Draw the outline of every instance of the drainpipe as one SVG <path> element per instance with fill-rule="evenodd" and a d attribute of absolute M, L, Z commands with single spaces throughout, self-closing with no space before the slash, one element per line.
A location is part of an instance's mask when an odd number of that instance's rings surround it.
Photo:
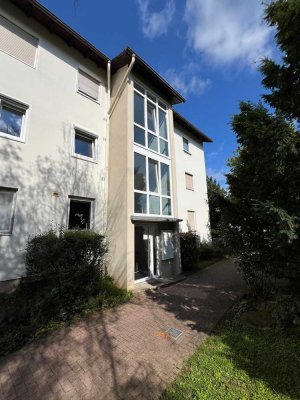
<path fill-rule="evenodd" d="M 136 54 L 132 54 L 132 58 L 129 66 L 126 72 L 118 89 L 115 97 L 113 102 L 110 107 L 108 113 L 108 117 L 110 118 L 114 110 L 125 87 L 125 84 L 130 73 L 134 65 L 136 56 L 134 55 Z"/>
<path fill-rule="evenodd" d="M 107 216 L 108 212 L 107 208 L 108 200 L 108 184 L 109 162 L 109 144 L 110 118 L 108 113 L 107 112 L 106 121 L 106 140 L 105 147 L 106 151 L 105 172 L 105 178 L 104 176 L 105 182 L 105 212 L 106 214 L 104 219 L 103 220 L 105 221 L 105 225 L 103 231 L 108 229 L 107 228 Z M 111 61 L 108 61 L 107 64 L 107 110 L 111 109 L 110 108 L 111 85 Z"/>

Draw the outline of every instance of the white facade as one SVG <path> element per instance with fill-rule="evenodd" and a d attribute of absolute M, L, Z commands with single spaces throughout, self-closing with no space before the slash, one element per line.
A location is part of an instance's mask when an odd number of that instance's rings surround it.
<path fill-rule="evenodd" d="M 180 224 L 180 228 L 182 232 L 187 232 L 192 230 L 197 231 L 200 236 L 201 240 L 206 241 L 210 240 L 209 215 L 209 211 L 207 195 L 207 188 L 205 162 L 203 144 L 200 137 L 198 138 L 182 128 L 175 124 L 174 130 L 175 135 L 176 170 L 178 197 L 177 195 L 178 207 L 178 212 L 179 218 L 183 220 Z M 192 182 L 192 187 L 187 187 L 186 174 L 190 175 L 188 179 Z"/>
<path fill-rule="evenodd" d="M 81 48 L 81 53 L 72 47 L 72 40 L 78 40 L 77 36 L 64 25 L 67 42 L 32 18 L 8 1 L 0 0 L 0 241 L 0 281 L 8 281 L 25 275 L 24 251 L 28 238 L 51 229 L 71 228 L 72 207 L 88 207 L 89 218 L 82 226 L 107 235 L 109 242 L 109 271 L 121 286 L 131 288 L 139 278 L 166 277 L 181 273 L 180 250 L 178 232 L 192 229 L 187 218 L 195 218 L 194 225 L 203 240 L 209 240 L 209 225 L 205 165 L 201 134 L 198 138 L 174 124 L 172 105 L 185 100 L 136 55 L 138 75 L 131 71 L 125 57 L 136 59 L 127 48 L 111 62 L 116 65 L 110 76 L 106 57 L 102 56 L 101 67 L 96 65 L 99 52 L 81 38 L 79 42 L 95 57 L 90 59 Z M 145 159 L 145 188 L 135 184 L 134 152 Z M 139 93 L 143 100 L 143 121 L 135 120 L 134 96 Z M 27 0 L 45 18 L 49 14 L 37 2 Z M 145 144 L 135 137 L 135 127 L 145 134 Z M 183 137 L 189 140 L 189 153 L 183 151 Z M 11 203 L 11 221 L 7 222 L 9 207 Z M 142 206 L 138 209 L 136 199 L 140 196 Z M 49 23 L 58 23 L 52 15 Z M 109 105 L 114 103 L 113 111 L 109 111 Z M 191 188 L 186 190 L 186 178 Z M 111 75 L 111 85 L 106 81 Z"/>
<path fill-rule="evenodd" d="M 106 71 L 99 68 L 46 29 L 33 19 L 28 19 L 25 14 L 9 3 L 1 1 L 1 14 L 39 40 L 34 68 L 1 51 L 0 52 L 0 95 L 21 103 L 27 106 L 24 124 L 24 141 L 17 138 L 0 136 L 0 187 L 17 189 L 17 197 L 12 235 L 0 235 L 0 281 L 21 277 L 24 273 L 23 251 L 28 237 L 44 231 L 58 224 L 67 226 L 69 196 L 77 196 L 83 198 L 94 199 L 94 214 L 90 225 L 97 231 L 105 231 L 105 151 L 107 104 Z M 96 135 L 96 161 L 88 161 L 75 157 L 73 153 L 74 125 L 79 127 Z M 77 76 L 79 66 L 100 80 L 99 102 L 94 101 L 77 92 Z"/>

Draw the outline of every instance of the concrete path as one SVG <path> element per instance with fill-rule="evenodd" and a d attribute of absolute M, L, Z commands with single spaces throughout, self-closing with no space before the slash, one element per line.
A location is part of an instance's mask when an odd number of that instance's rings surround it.
<path fill-rule="evenodd" d="M 71 327 L 61 329 L 44 339 L 27 346 L 5 359 L 0 360 L 0 399 L 4 400 L 93 399 L 97 400 L 132 399 L 153 399 L 160 394 L 168 383 L 172 381 L 181 368 L 183 362 L 205 338 L 231 304 L 244 291 L 244 286 L 231 261 L 221 261 L 175 285 L 139 295 L 131 302 L 117 308 L 98 313 Z M 175 340 L 165 331 L 172 327 L 181 330 L 182 334 Z"/>

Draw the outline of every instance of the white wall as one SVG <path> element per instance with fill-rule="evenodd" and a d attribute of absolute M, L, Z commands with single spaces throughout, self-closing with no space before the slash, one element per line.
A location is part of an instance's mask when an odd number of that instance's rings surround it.
<path fill-rule="evenodd" d="M 209 212 L 207 198 L 207 192 L 206 175 L 204 153 L 202 141 L 198 140 L 188 132 L 184 132 L 175 123 L 175 146 L 176 168 L 177 183 L 178 217 L 183 220 L 180 224 L 181 232 L 188 232 L 187 215 L 187 211 L 195 211 L 196 223 L 196 229 L 200 235 L 201 240 L 209 240 L 210 236 L 209 221 Z M 190 190 L 186 189 L 185 176 L 185 172 L 193 175 L 194 190 Z M 189 140 L 189 148 L 190 154 L 183 151 L 183 136 Z"/>
<path fill-rule="evenodd" d="M 0 13 L 39 39 L 38 57 L 36 68 L 32 68 L 0 51 L 0 93 L 29 105 L 25 144 L 0 136 L 0 186 L 13 187 L 18 189 L 13 236 L 0 236 L 0 281 L 19 277 L 24 274 L 23 251 L 28 236 L 47 230 L 51 223 L 66 225 L 67 221 L 68 195 L 74 195 L 84 197 L 95 198 L 95 230 L 104 232 L 106 219 L 105 200 L 105 151 L 107 100 L 106 95 L 106 73 L 75 50 L 71 48 L 55 35 L 50 33 L 33 19 L 29 18 L 13 5 L 7 2 L 0 1 Z M 72 128 L 74 123 L 96 133 L 98 137 L 99 150 L 97 163 L 81 160 L 71 155 Z M 77 72 L 79 64 L 96 75 L 101 81 L 100 105 L 76 92 Z M 53 196 L 53 192 L 59 192 L 59 197 Z"/>

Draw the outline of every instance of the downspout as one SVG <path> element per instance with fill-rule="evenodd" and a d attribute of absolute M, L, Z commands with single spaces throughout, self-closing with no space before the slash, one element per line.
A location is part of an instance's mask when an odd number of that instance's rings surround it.
<path fill-rule="evenodd" d="M 105 165 L 105 178 L 104 176 L 105 182 L 105 219 L 104 217 L 105 224 L 103 232 L 104 234 L 107 229 L 108 207 L 108 185 L 109 163 L 109 155 L 110 123 L 110 117 L 108 113 L 107 112 L 106 121 L 106 134 L 105 153 L 106 155 L 105 160 L 106 158 Z M 110 59 L 107 63 L 107 110 L 111 109 L 110 108 L 111 85 L 111 62 Z"/>
<path fill-rule="evenodd" d="M 110 118 L 116 106 L 123 91 L 125 87 L 125 84 L 132 69 L 134 65 L 136 57 L 135 54 L 132 54 L 132 56 L 130 64 L 126 72 L 118 89 L 112 104 L 111 105 L 108 112 L 108 117 Z"/>

